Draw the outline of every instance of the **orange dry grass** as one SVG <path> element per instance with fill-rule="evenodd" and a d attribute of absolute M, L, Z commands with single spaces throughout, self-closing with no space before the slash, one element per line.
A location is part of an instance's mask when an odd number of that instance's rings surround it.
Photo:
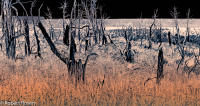
<path fill-rule="evenodd" d="M 176 73 L 172 68 L 166 66 L 164 72 L 165 70 L 165 78 L 161 81 L 161 85 L 159 86 L 155 84 L 155 80 L 149 81 L 146 86 L 143 85 L 144 81 L 149 77 L 154 77 L 156 72 L 154 68 L 138 65 L 140 64 L 134 64 L 129 70 L 126 66 L 126 63 L 122 64 L 117 62 L 113 62 L 109 59 L 98 59 L 98 65 L 97 61 L 93 62 L 89 62 L 87 69 L 86 76 L 86 82 L 84 83 L 81 82 L 77 87 L 69 80 L 67 71 L 67 67 L 58 60 L 54 61 L 42 60 L 37 60 L 36 62 L 32 62 L 28 59 L 23 62 L 18 62 L 14 63 L 5 59 L 6 60 L 1 61 L 0 80 L 0 100 L 13 101 L 17 101 L 36 102 L 36 105 L 47 105 L 45 106 L 56 105 L 58 106 L 63 105 L 129 105 L 168 105 L 172 106 L 181 105 L 200 105 L 200 83 L 199 79 L 195 76 L 188 78 L 183 74 Z M 105 80 L 103 87 L 102 85 L 98 86 L 99 81 L 100 83 L 101 81 Z"/>

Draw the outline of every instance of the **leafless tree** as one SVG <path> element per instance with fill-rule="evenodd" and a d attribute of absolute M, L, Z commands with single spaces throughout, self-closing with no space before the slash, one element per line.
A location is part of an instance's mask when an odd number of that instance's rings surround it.
<path fill-rule="evenodd" d="M 31 4 L 30 12 L 32 20 L 33 25 L 34 35 L 36 39 L 37 45 L 37 54 L 41 59 L 40 46 L 40 42 L 36 29 L 36 23 L 34 19 L 33 18 L 33 11 L 32 13 L 34 6 L 35 8 L 36 0 L 34 0 Z M 42 5 L 41 4 L 41 6 L 42 6 Z M 39 12 L 38 13 L 39 15 Z"/>
<path fill-rule="evenodd" d="M 180 31 L 178 21 L 178 14 L 179 14 L 176 7 L 174 5 L 173 11 L 171 11 L 171 14 L 174 19 L 174 20 L 176 31 L 175 38 L 176 36 L 175 43 L 177 45 L 177 49 L 178 49 L 180 56 L 181 54 L 181 59 L 178 64 L 177 70 L 177 72 L 180 66 L 184 61 L 185 53 L 184 47 L 184 43 L 183 42 L 181 43 L 180 35 Z"/>
<path fill-rule="evenodd" d="M 151 49 L 152 48 L 152 44 L 151 40 L 152 36 L 152 28 L 156 26 L 156 21 L 158 9 L 157 8 L 154 12 L 153 19 L 153 21 L 149 28 L 149 34 L 148 38 L 149 44 L 148 49 Z"/>
<path fill-rule="evenodd" d="M 189 42 L 190 42 L 190 30 L 189 26 L 190 16 L 190 9 L 188 9 L 187 16 L 187 25 L 186 34 L 187 36 L 186 41 Z"/>

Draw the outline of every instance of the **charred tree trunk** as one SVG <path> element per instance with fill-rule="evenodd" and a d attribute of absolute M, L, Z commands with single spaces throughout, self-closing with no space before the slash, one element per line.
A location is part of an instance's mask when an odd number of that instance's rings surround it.
<path fill-rule="evenodd" d="M 107 39 L 105 35 L 103 33 L 102 44 L 103 45 L 107 44 Z"/>
<path fill-rule="evenodd" d="M 151 49 L 152 47 L 151 36 L 152 38 L 152 27 L 151 25 L 149 35 L 148 39 L 149 43 L 148 49 Z"/>
<path fill-rule="evenodd" d="M 2 17 L 2 31 L 3 35 L 5 38 L 6 50 L 6 54 L 8 58 L 12 58 L 14 61 L 16 52 L 15 50 L 16 46 L 15 32 L 13 19 L 11 9 L 11 1 L 9 0 L 3 0 L 1 1 Z"/>
<path fill-rule="evenodd" d="M 124 37 L 126 41 L 127 42 L 128 42 L 128 38 L 126 30 L 124 33 Z"/>
<path fill-rule="evenodd" d="M 69 29 L 70 29 L 69 25 L 66 25 L 66 28 L 64 33 L 63 42 L 66 46 L 69 46 Z"/>
<path fill-rule="evenodd" d="M 168 34 L 168 38 L 169 46 L 171 46 L 171 34 L 169 30 Z"/>
<path fill-rule="evenodd" d="M 89 38 L 89 33 L 90 35 L 89 26 L 87 32 L 87 33 L 85 41 L 85 51 L 89 50 L 88 49 L 89 41 L 88 42 Z"/>
<path fill-rule="evenodd" d="M 75 83 L 78 84 L 76 83 L 82 80 L 84 83 L 85 79 L 85 75 L 86 67 L 89 57 L 93 55 L 98 55 L 95 53 L 91 53 L 93 54 L 88 55 L 86 59 L 84 64 L 83 64 L 81 59 L 77 60 L 79 61 L 74 60 L 76 61 L 71 61 L 67 64 L 68 68 L 69 75 L 72 76 L 74 75 L 75 77 Z"/>
<path fill-rule="evenodd" d="M 164 63 L 163 52 L 162 47 L 159 51 L 158 56 L 158 65 L 157 72 L 156 83 L 159 84 L 160 84 L 160 80 L 164 77 L 163 72 L 163 67 Z"/>
<path fill-rule="evenodd" d="M 78 36 L 79 42 L 81 40 L 81 36 L 80 29 L 80 20 L 81 20 L 79 16 L 78 23 Z"/>
<path fill-rule="evenodd" d="M 104 32 L 105 29 L 102 28 L 102 45 L 108 44 L 107 43 L 107 39 Z"/>
<path fill-rule="evenodd" d="M 177 70 L 177 72 L 180 66 L 184 61 L 185 53 L 184 46 L 183 46 L 179 44 L 178 47 L 179 52 L 181 56 L 181 59 L 178 64 Z"/>
<path fill-rule="evenodd" d="M 187 42 L 190 42 L 190 34 L 188 32 L 188 35 L 186 39 Z"/>
<path fill-rule="evenodd" d="M 151 36 L 152 38 L 152 29 L 154 25 L 155 27 L 156 19 L 158 10 L 157 8 L 154 12 L 153 18 L 153 22 L 150 27 L 149 30 L 149 38 L 148 36 L 149 44 L 148 49 L 151 49 L 152 47 Z"/>
<path fill-rule="evenodd" d="M 25 47 L 26 45 L 25 49 L 26 47 L 25 51 L 25 55 L 26 54 L 29 56 L 31 53 L 30 44 L 29 31 L 29 27 L 27 19 L 24 20 L 25 34 L 25 38 L 26 42 Z"/>
<path fill-rule="evenodd" d="M 152 78 L 148 78 L 144 83 L 144 87 L 145 86 L 147 82 L 155 78 L 156 78 L 156 84 L 160 85 L 160 82 L 163 77 L 164 79 L 163 68 L 164 62 L 163 51 L 161 47 L 158 54 L 158 65 L 157 72 L 157 76 Z"/>
<path fill-rule="evenodd" d="M 68 64 L 68 62 L 67 58 L 64 58 L 59 52 L 56 48 L 54 44 L 46 31 L 46 30 L 41 22 L 39 22 L 38 24 L 38 28 L 39 27 L 41 31 L 44 36 L 44 37 L 49 45 L 51 49 L 52 52 L 62 61 L 66 64 Z"/>
<path fill-rule="evenodd" d="M 36 39 L 37 45 L 37 54 L 41 59 L 40 46 L 40 41 L 36 31 L 35 24 L 34 26 L 34 35 Z"/>
<path fill-rule="evenodd" d="M 70 58 L 68 58 L 72 61 L 75 61 L 75 54 L 77 50 L 76 49 L 76 44 L 73 36 L 71 36 L 71 40 L 70 51 Z"/>
<path fill-rule="evenodd" d="M 179 35 L 177 34 L 175 34 L 175 45 L 179 44 Z"/>
<path fill-rule="evenodd" d="M 97 36 L 97 31 L 94 31 L 94 39 L 96 45 L 98 43 Z"/>
<path fill-rule="evenodd" d="M 104 32 L 105 28 L 103 28 L 103 24 L 101 20 L 101 28 L 102 40 L 102 45 L 107 44 L 107 39 Z"/>
<path fill-rule="evenodd" d="M 86 38 L 85 43 L 85 51 L 89 50 L 88 49 L 88 40 Z"/>
<path fill-rule="evenodd" d="M 162 44 L 162 28 L 160 28 L 158 36 L 159 42 L 160 43 L 159 48 Z"/>
<path fill-rule="evenodd" d="M 87 56 L 87 57 L 84 64 L 83 65 L 81 59 L 77 60 L 79 61 L 76 61 L 74 56 L 76 51 L 76 46 L 75 41 L 73 36 L 71 36 L 70 52 L 70 58 L 67 58 L 60 54 L 58 50 L 56 48 L 54 44 L 46 31 L 46 30 L 40 21 L 38 24 L 38 26 L 42 32 L 51 49 L 51 50 L 60 60 L 66 64 L 67 64 L 69 75 L 70 77 L 75 76 L 75 81 L 77 85 L 77 82 L 81 80 L 84 81 L 85 81 L 85 73 L 86 67 L 89 57 L 93 55 L 98 55 L 95 53 L 93 53 Z"/>
<path fill-rule="evenodd" d="M 41 59 L 42 57 L 41 58 L 40 48 L 40 42 L 36 29 L 35 20 L 34 22 L 32 11 L 35 4 L 35 2 L 32 2 L 31 5 L 30 12 L 32 20 L 33 26 L 34 35 L 36 39 L 37 47 L 37 54 Z M 38 18 L 39 20 L 39 17 Z"/>
<path fill-rule="evenodd" d="M 128 42 L 128 47 L 125 53 L 126 59 L 126 61 L 132 63 L 134 61 L 133 56 L 133 54 L 131 50 L 131 44 L 132 43 Z"/>

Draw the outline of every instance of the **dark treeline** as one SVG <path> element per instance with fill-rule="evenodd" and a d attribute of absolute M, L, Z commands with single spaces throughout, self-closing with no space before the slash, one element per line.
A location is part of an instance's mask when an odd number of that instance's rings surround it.
<path fill-rule="evenodd" d="M 176 6 L 179 12 L 179 18 L 185 18 L 188 8 L 192 9 L 191 10 L 192 18 L 200 18 L 200 10 L 198 4 L 199 4 L 197 1 L 191 0 L 190 1 L 186 0 L 164 0 L 166 1 L 160 0 L 138 0 L 133 2 L 133 0 L 125 0 L 121 1 L 113 0 L 97 0 L 97 6 L 103 10 L 101 12 L 97 10 L 98 17 L 100 17 L 102 12 L 104 17 L 111 18 L 141 18 L 139 17 L 148 18 L 152 18 L 152 15 L 155 9 L 158 9 L 158 18 L 171 18 L 170 10 L 171 11 L 172 11 L 174 6 Z M 48 12 L 47 7 L 49 8 L 52 13 L 53 18 L 62 18 L 62 11 L 61 6 L 65 0 L 37 0 L 37 3 L 35 8 L 33 11 L 34 15 L 38 16 L 38 9 L 43 3 L 43 6 L 41 10 L 41 15 L 45 17 L 47 12 Z M 67 13 L 70 13 L 73 3 L 74 0 L 66 0 L 68 8 L 66 9 Z M 19 15 L 24 15 L 23 9 L 18 5 L 14 5 L 20 10 Z M 29 10 L 31 3 L 24 3 L 25 7 Z M 26 2 L 27 2 L 27 0 L 21 0 L 19 1 Z M 13 0 L 14 3 L 17 0 Z M 78 3 L 81 0 L 77 0 Z M 34 0 L 30 0 L 28 1 L 32 1 Z"/>

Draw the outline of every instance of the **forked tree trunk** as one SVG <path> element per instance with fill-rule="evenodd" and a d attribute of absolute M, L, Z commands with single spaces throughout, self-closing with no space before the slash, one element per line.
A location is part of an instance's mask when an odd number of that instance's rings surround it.
<path fill-rule="evenodd" d="M 54 44 L 46 31 L 46 30 L 40 21 L 38 24 L 38 26 L 43 34 L 50 47 L 52 52 L 63 62 L 67 65 L 68 69 L 68 72 L 70 77 L 75 76 L 75 80 L 76 84 L 79 80 L 85 81 L 85 71 L 86 67 L 89 57 L 93 55 L 98 55 L 95 53 L 93 53 L 87 56 L 87 57 L 84 64 L 82 62 L 80 58 L 78 61 L 75 60 L 74 55 L 76 51 L 76 46 L 73 36 L 71 37 L 70 52 L 69 56 L 70 58 L 65 57 L 59 52 Z"/>

